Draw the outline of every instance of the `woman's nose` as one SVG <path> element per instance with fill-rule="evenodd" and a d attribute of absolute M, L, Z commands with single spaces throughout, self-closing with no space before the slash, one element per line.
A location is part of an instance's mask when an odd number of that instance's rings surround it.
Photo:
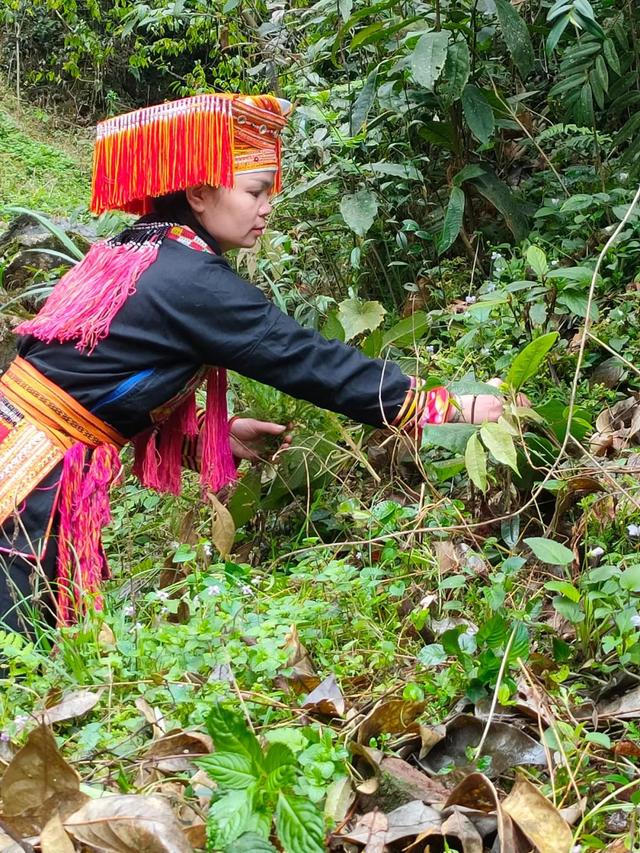
<path fill-rule="evenodd" d="M 272 210 L 272 206 L 269 201 L 265 201 L 265 202 L 260 209 L 259 213 L 263 216 L 268 216 L 271 212 Z"/>

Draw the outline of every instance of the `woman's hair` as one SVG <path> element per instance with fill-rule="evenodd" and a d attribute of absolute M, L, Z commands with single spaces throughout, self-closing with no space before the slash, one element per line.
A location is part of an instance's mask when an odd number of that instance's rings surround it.
<path fill-rule="evenodd" d="M 189 224 L 188 218 L 189 220 L 193 218 L 193 214 L 187 198 L 186 191 L 182 190 L 161 196 L 152 199 L 152 213 L 165 220 L 171 222 L 177 222 L 181 224 Z"/>

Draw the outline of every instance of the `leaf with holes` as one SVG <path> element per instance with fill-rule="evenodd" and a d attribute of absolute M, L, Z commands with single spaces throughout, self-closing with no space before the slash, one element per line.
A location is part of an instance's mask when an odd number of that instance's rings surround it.
<path fill-rule="evenodd" d="M 411 70 L 415 81 L 420 85 L 433 92 L 434 86 L 442 71 L 446 60 L 449 35 L 446 31 L 425 33 L 418 41 L 411 56 Z"/>
<path fill-rule="evenodd" d="M 376 199 L 373 193 L 365 189 L 362 189 L 354 194 L 344 196 L 341 201 L 340 206 L 341 215 L 348 227 L 360 236 L 364 236 L 369 230 L 373 224 L 377 213 L 378 207 Z"/>

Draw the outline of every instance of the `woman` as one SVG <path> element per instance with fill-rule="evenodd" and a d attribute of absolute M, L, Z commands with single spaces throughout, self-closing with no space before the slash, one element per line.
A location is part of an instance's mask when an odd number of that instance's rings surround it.
<path fill-rule="evenodd" d="M 109 519 L 108 490 L 120 471 L 118 450 L 128 442 L 135 444 L 135 471 L 144 485 L 176 494 L 180 489 L 181 465 L 197 442 L 202 488 L 218 489 L 235 479 L 234 457 L 252 458 L 265 436 L 284 436 L 285 426 L 248 419 L 226 419 L 226 372 L 228 368 L 366 424 L 404 428 L 461 417 L 469 421 L 497 420 L 503 408 L 494 396 L 463 397 L 453 405 L 443 387 L 425 394 L 395 365 L 367 358 L 356 350 L 301 327 L 271 304 L 258 289 L 236 276 L 223 256 L 228 249 L 254 246 L 266 226 L 272 193 L 280 188 L 280 132 L 285 123 L 289 104 L 269 96 L 202 95 L 116 117 L 99 124 L 95 149 L 92 210 L 121 209 L 143 217 L 112 240 L 94 245 L 85 259 L 62 278 L 37 316 L 19 327 L 19 356 L 0 380 L 0 559 L 0 618 L 13 630 L 29 630 L 23 603 L 34 598 L 34 576 L 56 582 L 58 623 L 68 623 L 87 603 L 100 608 L 99 583 L 107 571 L 99 534 Z M 206 381 L 207 412 L 198 418 L 193 391 Z"/>

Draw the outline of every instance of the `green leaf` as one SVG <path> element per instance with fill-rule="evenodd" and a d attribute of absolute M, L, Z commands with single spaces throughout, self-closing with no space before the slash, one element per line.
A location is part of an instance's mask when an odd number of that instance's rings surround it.
<path fill-rule="evenodd" d="M 353 0 L 338 0 L 338 6 L 340 14 L 342 20 L 346 22 L 350 18 L 353 6 Z"/>
<path fill-rule="evenodd" d="M 470 54 L 466 40 L 462 39 L 449 45 L 443 71 L 438 86 L 438 91 L 446 105 L 450 105 L 460 98 L 468 81 L 470 72 Z"/>
<path fill-rule="evenodd" d="M 588 742 L 594 743 L 609 749 L 613 746 L 612 745 L 611 739 L 607 734 L 603 732 L 598 732 L 594 731 L 585 733 L 585 740 Z"/>
<path fill-rule="evenodd" d="M 461 186 L 466 181 L 470 181 L 477 177 L 484 175 L 485 171 L 483 167 L 477 164 L 466 164 L 453 178 L 453 186 Z"/>
<path fill-rule="evenodd" d="M 419 662 L 428 667 L 440 665 L 447 660 L 447 654 L 444 649 L 442 644 L 437 643 L 424 646 L 417 655 Z"/>
<path fill-rule="evenodd" d="M 447 387 L 450 393 L 460 396 L 465 395 L 490 395 L 498 397 L 502 396 L 500 390 L 494 386 L 486 383 L 473 380 L 462 379 L 448 384 Z"/>
<path fill-rule="evenodd" d="M 322 815 L 313 803 L 305 799 L 280 792 L 276 810 L 276 827 L 278 836 L 286 853 L 325 853 L 324 832 L 324 823 Z"/>
<path fill-rule="evenodd" d="M 526 255 L 526 261 L 528 265 L 536 274 L 540 278 L 545 277 L 549 269 L 549 267 L 545 252 L 537 246 L 533 245 L 528 248 Z"/>
<path fill-rule="evenodd" d="M 254 788 L 249 788 L 244 790 L 234 790 L 214 802 L 209 809 L 208 818 L 208 831 L 209 839 L 214 849 L 220 847 L 224 848 L 228 844 L 236 839 L 249 828 L 253 810 Z"/>
<path fill-rule="evenodd" d="M 525 239 L 529 232 L 529 224 L 527 216 L 523 212 L 521 202 L 516 199 L 511 189 L 492 172 L 486 170 L 483 175 L 473 179 L 472 183 L 476 188 L 503 216 L 507 225 L 517 240 Z"/>
<path fill-rule="evenodd" d="M 222 752 L 215 753 L 195 760 L 196 764 L 200 767 L 215 781 L 219 783 L 222 787 L 241 790 L 247 788 L 257 780 L 251 760 L 247 756 L 236 753 Z"/>
<path fill-rule="evenodd" d="M 233 842 L 225 848 L 225 853 L 278 853 L 277 849 L 267 840 L 258 834 L 253 832 L 248 832 L 243 834 Z"/>
<path fill-rule="evenodd" d="M 365 331 L 371 331 L 377 328 L 382 322 L 386 312 L 380 302 L 376 301 L 363 302 L 355 297 L 341 301 L 338 306 L 338 319 L 345 333 L 345 340 L 348 341 Z"/>
<path fill-rule="evenodd" d="M 362 167 L 364 171 L 371 171 L 377 174 L 401 178 L 409 180 L 421 180 L 421 175 L 417 168 L 410 162 L 400 163 L 395 163 L 383 161 L 365 164 Z"/>
<path fill-rule="evenodd" d="M 620 585 L 625 589 L 634 592 L 640 592 L 640 563 L 629 566 L 623 571 L 620 577 Z"/>
<path fill-rule="evenodd" d="M 510 54 L 523 79 L 527 77 L 532 71 L 534 66 L 534 50 L 526 23 L 508 0 L 494 0 L 497 14 L 505 43 Z"/>
<path fill-rule="evenodd" d="M 340 211 L 344 220 L 348 227 L 360 236 L 364 236 L 371 227 L 377 214 L 378 206 L 375 195 L 366 189 L 362 189 L 354 194 L 344 196 L 341 201 L 340 206 Z"/>
<path fill-rule="evenodd" d="M 350 132 L 351 136 L 355 136 L 361 129 L 365 123 L 376 96 L 377 69 L 374 69 L 368 76 L 363 87 L 359 93 L 353 106 L 350 119 Z"/>
<path fill-rule="evenodd" d="M 581 317 L 586 318 L 588 305 L 588 293 L 570 288 L 566 288 L 557 296 L 557 303 L 566 307 L 575 315 Z M 590 318 L 596 322 L 599 318 L 599 312 L 597 304 L 592 300 L 590 311 Z"/>
<path fill-rule="evenodd" d="M 433 445 L 447 449 L 457 453 L 464 454 L 469 437 L 476 432 L 476 427 L 469 424 L 444 424 L 440 425 L 426 425 L 423 429 L 423 433 L 422 442 L 423 446 Z"/>
<path fill-rule="evenodd" d="M 476 433 L 474 433 L 470 438 L 467 444 L 465 452 L 465 463 L 467 471 L 472 482 L 485 494 L 487 487 L 486 454 Z"/>
<path fill-rule="evenodd" d="M 485 445 L 497 461 L 510 467 L 517 473 L 517 454 L 513 438 L 505 427 L 501 424 L 488 422 L 482 425 L 480 429 L 480 435 Z"/>
<path fill-rule="evenodd" d="M 537 338 L 525 347 L 515 358 L 510 368 L 505 381 L 517 391 L 531 378 L 536 375 L 545 357 L 558 338 L 558 332 L 551 332 Z"/>
<path fill-rule="evenodd" d="M 265 790 L 271 793 L 276 793 L 283 789 L 289 788 L 294 785 L 298 774 L 295 767 L 290 764 L 279 766 L 269 772 L 264 782 L 264 786 Z"/>
<path fill-rule="evenodd" d="M 621 74 L 620 62 L 616 50 L 614 42 L 609 38 L 604 40 L 602 45 L 603 53 L 607 63 L 612 70 L 619 75 Z"/>
<path fill-rule="evenodd" d="M 215 704 L 207 717 L 207 729 L 217 750 L 221 752 L 234 753 L 245 756 L 250 760 L 255 769 L 261 768 L 264 760 L 261 747 L 255 735 L 248 729 L 246 721 L 242 715 L 224 707 L 220 704 Z"/>
<path fill-rule="evenodd" d="M 43 226 L 60 242 L 73 258 L 80 260 L 84 259 L 84 254 L 73 242 L 62 229 L 45 216 L 35 211 L 23 207 L 10 205 L 3 207 L 3 211 L 20 215 L 26 215 L 34 219 Z"/>
<path fill-rule="evenodd" d="M 495 121 L 492 109 L 479 88 L 472 84 L 466 84 L 462 94 L 462 102 L 464 117 L 474 137 L 483 144 L 487 143 L 491 138 L 495 130 Z"/>
<path fill-rule="evenodd" d="M 442 230 L 438 240 L 438 254 L 441 255 L 451 247 L 457 238 L 462 228 L 465 204 L 465 194 L 460 188 L 455 186 L 451 188 L 451 193 L 445 214 Z"/>
<path fill-rule="evenodd" d="M 275 742 L 270 745 L 266 754 L 264 767 L 266 772 L 271 772 L 280 767 L 284 766 L 295 765 L 296 758 L 293 752 L 288 746 L 281 742 Z"/>
<path fill-rule="evenodd" d="M 410 346 L 419 341 L 430 326 L 430 322 L 426 313 L 422 311 L 417 311 L 410 316 L 400 321 L 385 333 L 382 340 L 383 346 L 388 346 L 392 344 L 400 348 Z"/>
<path fill-rule="evenodd" d="M 563 566 L 568 565 L 573 562 L 574 557 L 573 552 L 565 546 L 559 543 L 544 537 L 531 537 L 523 540 L 531 549 L 536 557 L 543 562 L 549 564 Z"/>
<path fill-rule="evenodd" d="M 566 581 L 558 580 L 552 580 L 544 584 L 545 589 L 560 593 L 562 595 L 575 603 L 579 602 L 580 598 L 580 591 L 572 584 Z"/>
<path fill-rule="evenodd" d="M 516 625 L 509 653 L 508 660 L 510 664 L 516 664 L 519 659 L 526 661 L 529 656 L 530 646 L 528 632 L 526 627 L 521 621 Z"/>
<path fill-rule="evenodd" d="M 410 61 L 411 69 L 414 80 L 420 85 L 431 91 L 439 77 L 446 60 L 449 34 L 445 31 L 427 33 L 421 36 L 414 49 Z"/>

